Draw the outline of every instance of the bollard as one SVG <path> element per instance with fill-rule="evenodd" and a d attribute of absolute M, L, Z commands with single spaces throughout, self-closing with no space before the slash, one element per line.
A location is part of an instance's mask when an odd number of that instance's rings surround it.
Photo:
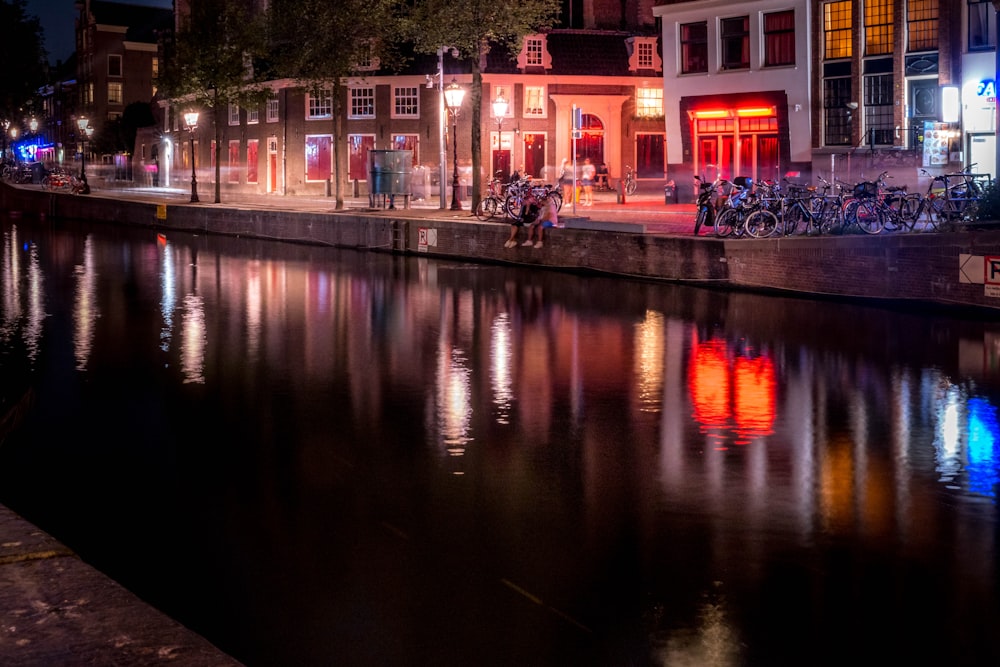
<path fill-rule="evenodd" d="M 623 179 L 619 179 L 618 183 L 617 194 L 618 204 L 626 204 L 626 197 L 625 184 Z"/>

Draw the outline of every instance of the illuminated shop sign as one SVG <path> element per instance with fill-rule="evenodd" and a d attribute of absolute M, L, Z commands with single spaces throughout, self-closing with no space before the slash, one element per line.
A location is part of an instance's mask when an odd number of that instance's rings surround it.
<path fill-rule="evenodd" d="M 995 100 L 996 94 L 996 80 L 983 80 L 978 83 L 976 91 L 976 95 L 980 97 L 984 97 L 991 101 Z"/>

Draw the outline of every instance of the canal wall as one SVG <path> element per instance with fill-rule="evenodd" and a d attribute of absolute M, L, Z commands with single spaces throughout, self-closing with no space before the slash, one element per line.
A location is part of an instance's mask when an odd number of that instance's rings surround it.
<path fill-rule="evenodd" d="M 969 230 L 940 233 L 893 233 L 811 237 L 799 236 L 755 240 L 644 233 L 641 223 L 591 220 L 587 229 L 561 228 L 547 231 L 544 248 L 503 247 L 511 229 L 506 223 L 480 222 L 470 217 L 447 217 L 437 210 L 389 209 L 328 211 L 296 210 L 294 197 L 287 198 L 288 208 L 265 208 L 237 204 L 197 204 L 131 200 L 109 196 L 81 196 L 3 185 L 0 189 L 0 207 L 32 215 L 148 226 L 155 229 L 218 234 L 454 259 L 506 263 L 747 290 L 789 292 L 815 296 L 920 303 L 987 309 L 1000 309 L 1000 287 L 987 284 L 987 269 L 996 269 L 1000 284 L 1000 230 Z"/>

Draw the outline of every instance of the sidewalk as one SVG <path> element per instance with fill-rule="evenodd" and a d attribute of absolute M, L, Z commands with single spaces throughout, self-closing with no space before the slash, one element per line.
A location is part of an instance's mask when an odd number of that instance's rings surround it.
<path fill-rule="evenodd" d="M 593 221 L 599 223 L 643 223 L 646 233 L 664 235 L 692 235 L 696 204 L 666 204 L 662 192 L 639 192 L 626 198 L 625 203 L 619 203 L 616 191 L 594 192 L 594 205 L 589 207 L 565 201 L 560 213 L 560 221 L 565 222 L 572 219 Z M 238 209 L 278 209 L 314 212 L 331 212 L 335 210 L 336 198 L 316 195 L 245 194 L 241 193 L 229 194 L 222 192 L 220 205 Z M 402 198 L 397 196 L 393 214 L 401 218 L 459 220 L 467 219 L 471 222 L 479 222 L 471 213 L 469 200 L 461 200 L 462 211 L 450 210 L 450 195 L 446 201 L 446 208 L 441 210 L 439 198 L 435 198 L 411 200 L 408 208 L 403 206 Z M 134 200 L 181 204 L 190 204 L 190 189 L 142 187 L 138 188 L 104 189 L 92 186 L 92 196 L 122 197 Z M 353 212 L 364 211 L 382 211 L 386 208 L 372 208 L 366 195 L 357 197 L 344 197 L 344 210 Z M 214 187 L 210 184 L 199 184 L 199 203 L 193 205 L 214 206 Z M 504 218 L 494 218 L 491 223 L 507 224 Z"/>

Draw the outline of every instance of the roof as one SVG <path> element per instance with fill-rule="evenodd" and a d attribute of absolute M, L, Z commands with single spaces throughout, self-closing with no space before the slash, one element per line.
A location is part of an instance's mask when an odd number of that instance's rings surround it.
<path fill-rule="evenodd" d="M 613 31 L 573 30 L 554 30 L 546 34 L 547 48 L 552 60 L 552 74 L 569 75 L 626 76 L 630 74 L 628 60 L 629 56 L 626 42 L 634 33 Z M 517 63 L 504 49 L 494 49 L 487 57 L 486 71 L 493 73 L 519 73 Z"/>
<path fill-rule="evenodd" d="M 96 24 L 120 26 L 127 28 L 125 39 L 127 41 L 146 43 L 157 43 L 157 32 L 173 27 L 173 10 L 167 9 L 113 2 L 102 0 L 97 0 L 90 3 L 90 10 Z"/>

